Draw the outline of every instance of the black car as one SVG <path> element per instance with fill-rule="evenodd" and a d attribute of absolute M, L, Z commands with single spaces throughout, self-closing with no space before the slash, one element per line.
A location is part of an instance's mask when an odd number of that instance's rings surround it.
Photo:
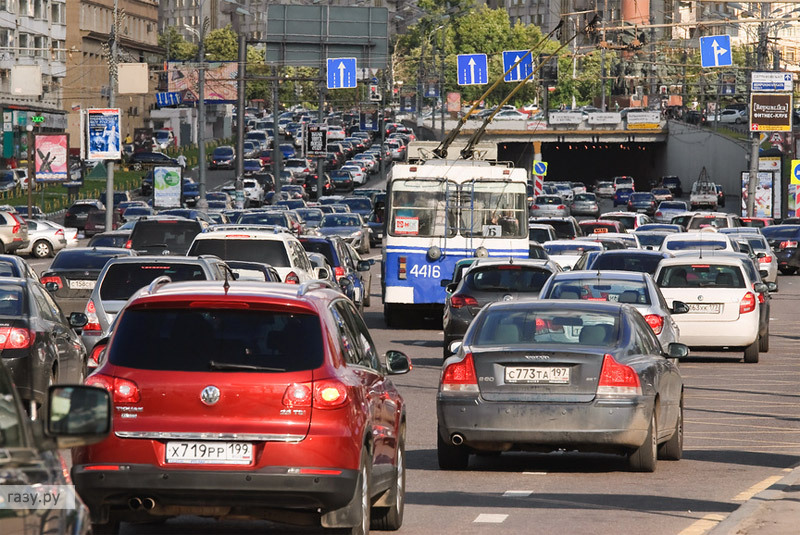
<path fill-rule="evenodd" d="M 80 230 L 84 230 L 90 212 L 98 210 L 105 210 L 105 206 L 102 202 L 94 200 L 79 200 L 72 204 L 66 211 L 64 218 L 64 226 L 77 228 Z"/>
<path fill-rule="evenodd" d="M 644 213 L 652 217 L 655 213 L 657 205 L 656 200 L 653 194 L 648 192 L 635 192 L 630 195 L 627 204 L 627 210 L 630 212 L 635 212 Z"/>
<path fill-rule="evenodd" d="M 369 271 L 370 261 L 356 261 L 343 240 L 334 236 L 330 237 L 300 236 L 300 241 L 307 253 L 318 253 L 323 255 L 334 270 L 334 275 L 342 290 L 355 304 L 360 311 L 370 305 L 370 294 L 368 286 L 360 273 Z"/>
<path fill-rule="evenodd" d="M 661 180 L 661 186 L 669 189 L 675 198 L 680 197 L 683 195 L 681 180 L 678 176 L 664 176 Z"/>
<path fill-rule="evenodd" d="M 233 169 L 235 165 L 235 152 L 232 146 L 221 146 L 214 149 L 210 157 L 208 165 L 208 169 Z"/>
<path fill-rule="evenodd" d="M 352 191 L 355 185 L 351 174 L 348 171 L 337 169 L 330 172 L 331 179 L 334 185 L 335 191 Z"/>
<path fill-rule="evenodd" d="M 49 398 L 40 420 L 31 421 L 25 411 L 18 390 L 14 385 L 14 378 L 4 363 L 0 360 L 0 412 L 2 416 L 2 469 L 0 473 L 0 486 L 23 484 L 34 492 L 38 489 L 64 489 L 73 482 L 66 476 L 66 462 L 59 450 L 97 442 L 106 436 L 110 429 L 111 406 L 108 393 L 103 389 L 90 386 L 54 386 L 44 393 Z M 74 505 L 60 508 L 38 507 L 32 504 L 28 506 L 17 504 L 12 508 L 5 504 L 0 519 L 0 533 L 7 534 L 43 533 L 85 535 L 92 533 L 88 508 L 77 494 L 73 493 Z"/>
<path fill-rule="evenodd" d="M 55 257 L 49 268 L 42 273 L 40 280 L 65 313 L 77 312 L 83 312 L 101 271 L 108 259 L 123 256 L 130 256 L 137 253 L 129 249 L 121 248 L 91 247 L 62 249 Z"/>
<path fill-rule="evenodd" d="M 90 247 L 104 247 L 125 248 L 130 239 L 131 231 L 129 230 L 116 230 L 95 234 L 90 240 L 87 246 Z"/>
<path fill-rule="evenodd" d="M 72 327 L 81 327 L 86 324 L 86 316 L 81 312 L 71 314 L 69 321 L 64 317 L 59 306 L 41 284 L 30 278 L 0 277 L 0 348 L 4 362 L 7 367 L 23 401 L 34 419 L 38 410 L 46 401 L 48 385 L 60 383 L 81 383 L 86 375 L 86 350 Z"/>
<path fill-rule="evenodd" d="M 130 248 L 140 254 L 155 255 L 185 255 L 189 249 L 196 235 L 205 229 L 199 221 L 176 217 L 158 217 L 138 220 L 130 236 Z"/>
<path fill-rule="evenodd" d="M 153 152 L 143 151 L 141 152 L 136 152 L 129 157 L 128 164 L 135 170 L 140 170 L 146 167 L 151 167 L 157 165 L 162 165 L 179 166 L 178 160 L 160 152 Z"/>
<path fill-rule="evenodd" d="M 648 273 L 654 276 L 657 266 L 662 259 L 672 257 L 672 253 L 657 251 L 653 251 L 629 249 L 620 250 L 603 251 L 594 259 L 590 269 L 595 270 L 609 270 L 643 272 Z"/>
<path fill-rule="evenodd" d="M 778 263 L 778 268 L 783 275 L 793 275 L 800 267 L 800 231 L 800 225 L 794 224 L 789 225 L 784 224 L 780 225 L 772 225 L 764 227 L 761 231 L 776 255 Z"/>

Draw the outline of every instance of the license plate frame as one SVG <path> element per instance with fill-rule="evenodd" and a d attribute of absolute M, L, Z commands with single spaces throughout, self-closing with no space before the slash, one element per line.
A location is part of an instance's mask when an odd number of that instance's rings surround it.
<path fill-rule="evenodd" d="M 504 379 L 506 384 L 551 384 L 566 385 L 570 383 L 570 368 L 567 366 L 504 366 Z"/>
<path fill-rule="evenodd" d="M 231 441 L 200 441 L 186 440 L 184 441 L 170 441 L 166 442 L 164 455 L 165 463 L 170 464 L 204 464 L 227 465 L 253 465 L 254 453 L 254 446 L 251 442 Z"/>
<path fill-rule="evenodd" d="M 68 281 L 68 285 L 69 289 L 74 290 L 93 290 L 96 284 L 95 280 L 74 279 Z"/>
<path fill-rule="evenodd" d="M 689 309 L 689 313 L 704 314 L 720 314 L 722 310 L 722 303 L 687 303 Z"/>

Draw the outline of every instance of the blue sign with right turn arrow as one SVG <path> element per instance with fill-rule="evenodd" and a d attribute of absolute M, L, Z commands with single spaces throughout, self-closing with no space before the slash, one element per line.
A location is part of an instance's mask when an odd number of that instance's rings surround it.
<path fill-rule="evenodd" d="M 718 35 L 716 36 L 708 36 L 700 38 L 701 59 L 701 65 L 703 68 L 728 66 L 732 65 L 732 50 L 730 36 L 726 35 Z"/>

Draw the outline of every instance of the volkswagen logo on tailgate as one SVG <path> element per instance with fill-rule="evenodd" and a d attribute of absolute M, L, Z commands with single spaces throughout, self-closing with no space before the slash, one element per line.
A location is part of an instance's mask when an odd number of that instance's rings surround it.
<path fill-rule="evenodd" d="M 209 406 L 216 404 L 220 398 L 220 390 L 216 386 L 210 385 L 202 390 L 200 397 L 201 401 L 205 404 Z"/>

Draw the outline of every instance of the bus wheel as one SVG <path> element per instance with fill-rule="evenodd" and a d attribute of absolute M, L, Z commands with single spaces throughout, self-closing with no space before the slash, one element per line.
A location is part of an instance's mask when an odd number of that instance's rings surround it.
<path fill-rule="evenodd" d="M 384 319 L 387 327 L 394 328 L 398 327 L 400 322 L 400 315 L 398 307 L 388 304 L 384 304 Z"/>

